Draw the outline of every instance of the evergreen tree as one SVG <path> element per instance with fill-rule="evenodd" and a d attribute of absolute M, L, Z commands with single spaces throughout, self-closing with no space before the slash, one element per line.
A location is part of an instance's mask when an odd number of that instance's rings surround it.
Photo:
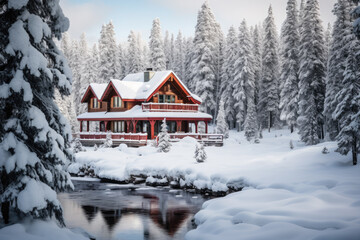
<path fill-rule="evenodd" d="M 131 31 L 128 38 L 128 45 L 126 69 L 126 75 L 130 73 L 134 73 L 141 72 L 143 68 L 142 65 L 142 61 L 141 50 L 136 35 L 133 31 Z"/>
<path fill-rule="evenodd" d="M 254 101 L 254 92 L 255 88 L 254 81 L 255 83 L 253 68 L 253 63 L 254 61 L 252 53 L 252 46 L 247 26 L 245 20 L 243 20 L 239 29 L 238 43 L 237 50 L 238 48 L 237 57 L 234 67 L 233 91 L 235 102 L 236 114 L 236 118 L 239 128 L 242 129 L 243 124 L 245 120 L 246 115 L 247 101 Z"/>
<path fill-rule="evenodd" d="M 174 72 L 178 75 L 181 80 L 184 81 L 185 77 L 185 48 L 182 35 L 180 31 L 179 32 L 175 41 L 174 60 L 174 69 L 173 67 Z"/>
<path fill-rule="evenodd" d="M 218 62 L 217 55 L 218 57 L 219 43 L 219 26 L 215 20 L 215 18 L 209 6 L 207 0 L 202 6 L 198 14 L 197 22 L 195 30 L 194 47 L 194 55 L 192 71 L 193 69 L 193 78 L 195 89 L 195 93 L 204 101 L 201 107 L 205 112 L 214 113 L 216 106 L 216 100 L 214 94 L 217 74 L 216 70 Z"/>
<path fill-rule="evenodd" d="M 354 8 L 351 13 L 352 13 L 353 16 L 355 20 L 354 19 L 353 26 L 353 31 L 356 36 L 360 39 L 360 6 L 358 6 Z M 359 3 L 359 0 L 353 0 L 354 3 L 357 4 Z"/>
<path fill-rule="evenodd" d="M 19 220 L 26 216 L 33 218 L 46 219 L 56 218 L 60 224 L 64 225 L 61 206 L 56 197 L 56 192 L 72 188 L 70 175 L 62 169 L 71 159 L 69 141 L 71 137 L 70 128 L 54 102 L 54 92 L 57 88 L 61 94 L 69 95 L 71 86 L 71 77 L 70 70 L 64 57 L 55 44 L 53 38 L 61 39 L 61 34 L 69 28 L 69 21 L 63 14 L 58 2 L 54 0 L 46 1 L 2 1 L 0 5 L 2 10 L 0 42 L 0 56 L 4 57 L 1 62 L 0 81 L 0 118 L 2 125 L 0 132 L 0 152 L 1 194 L 2 216 L 7 224 L 9 212 L 17 215 Z"/>
<path fill-rule="evenodd" d="M 262 59 L 262 79 L 261 84 L 259 104 L 261 115 L 261 121 L 263 124 L 263 126 L 268 126 L 268 131 L 272 127 L 278 116 L 279 106 L 279 67 L 278 44 L 278 39 L 271 5 L 268 12 L 268 16 L 265 20 L 264 25 L 265 36 L 264 37 Z"/>
<path fill-rule="evenodd" d="M 225 56 L 226 56 L 223 67 L 222 83 L 221 94 L 225 105 L 226 119 L 230 124 L 231 128 L 235 127 L 236 115 L 235 107 L 234 106 L 235 104 L 233 82 L 235 69 L 234 68 L 235 62 L 237 58 L 237 48 L 238 44 L 236 31 L 234 27 L 230 27 L 228 32 L 225 52 Z"/>
<path fill-rule="evenodd" d="M 283 47 L 282 54 L 282 59 L 281 76 L 280 80 L 283 84 L 283 87 L 281 88 L 280 101 L 281 114 L 280 119 L 286 121 L 292 133 L 298 117 L 298 86 L 299 80 L 298 76 L 299 64 L 299 53 L 298 49 L 299 45 L 298 18 L 298 14 L 297 9 L 296 0 L 289 0 L 287 4 L 287 16 L 284 22 L 282 30 L 282 43 Z"/>
<path fill-rule="evenodd" d="M 171 144 L 170 143 L 170 138 L 168 134 L 167 129 L 166 119 L 163 119 L 161 127 L 161 131 L 158 137 L 158 151 L 160 152 L 164 152 L 166 153 L 170 151 Z"/>
<path fill-rule="evenodd" d="M 325 85 L 324 81 L 326 72 L 324 54 L 324 40 L 322 24 L 319 15 L 319 5 L 317 0 L 307 0 L 304 11 L 303 28 L 301 29 L 300 52 L 299 86 L 299 116 L 297 121 L 299 128 L 299 132 L 302 141 L 309 145 L 318 143 L 324 136 L 323 130 L 324 118 L 323 114 L 324 107 Z"/>
<path fill-rule="evenodd" d="M 195 56 L 194 51 L 195 53 L 194 48 L 193 40 L 190 36 L 189 38 L 184 40 L 185 44 L 185 67 L 184 82 L 187 87 L 193 92 L 195 92 L 195 87 L 193 79 L 193 77 L 194 71 L 193 73 L 192 68 L 195 64 L 194 57 Z"/>
<path fill-rule="evenodd" d="M 116 73 L 115 78 L 118 79 L 122 80 L 125 76 L 124 74 L 125 72 L 125 66 L 126 62 L 124 50 L 122 45 L 120 43 L 117 47 L 117 52 L 116 57 L 117 55 L 116 64 Z"/>
<path fill-rule="evenodd" d="M 112 138 L 111 131 L 107 131 L 106 136 L 106 140 L 105 138 L 103 145 L 102 143 L 101 148 L 110 148 L 114 145 L 113 144 Z"/>
<path fill-rule="evenodd" d="M 110 81 L 110 79 L 115 78 L 116 74 L 116 65 L 117 47 L 115 37 L 114 27 L 111 21 L 107 24 L 102 26 L 102 28 L 99 43 L 99 52 L 100 64 L 99 75 L 100 83 L 106 83 Z"/>
<path fill-rule="evenodd" d="M 350 40 L 347 36 L 352 29 L 352 25 L 350 13 L 352 6 L 351 0 L 340 0 L 334 5 L 334 9 L 333 11 L 336 16 L 336 20 L 334 26 L 332 34 L 333 39 L 329 53 L 327 77 L 326 80 L 326 89 L 324 113 L 326 120 L 326 129 L 329 136 L 333 141 L 339 132 L 339 124 L 332 116 L 333 112 L 334 112 L 338 102 L 335 96 L 341 89 L 342 87 L 341 83 L 345 69 L 346 60 L 349 53 L 349 40 Z"/>
<path fill-rule="evenodd" d="M 149 47 L 150 49 L 150 64 L 154 71 L 161 71 L 166 69 L 166 58 L 164 52 L 164 47 L 161 34 L 160 20 L 157 17 L 153 22 L 152 30 L 151 31 Z"/>
<path fill-rule="evenodd" d="M 74 94 L 74 98 L 77 109 L 76 113 L 79 114 L 83 113 L 87 111 L 87 107 L 86 104 L 81 104 L 81 98 L 85 93 L 90 83 L 91 67 L 91 60 L 90 56 L 88 52 L 87 42 L 86 38 L 85 33 L 82 33 L 80 37 L 79 48 L 79 64 L 80 68 L 79 79 L 79 90 Z"/>
<path fill-rule="evenodd" d="M 247 102 L 247 114 L 245 120 L 244 126 L 245 136 L 249 142 L 253 138 L 257 138 L 257 130 L 258 126 L 256 112 L 254 100 L 254 98 L 249 98 Z M 256 139 L 254 140 L 257 141 Z"/>
<path fill-rule="evenodd" d="M 256 25 L 254 29 L 252 43 L 253 41 L 253 51 L 254 63 L 253 68 L 254 68 L 255 88 L 255 102 L 256 112 L 258 113 L 257 107 L 259 102 L 259 98 L 260 84 L 262 77 L 262 47 L 261 36 L 260 31 L 258 26 Z"/>
<path fill-rule="evenodd" d="M 229 136 L 229 128 L 225 118 L 225 115 L 224 102 L 223 97 L 220 101 L 219 105 L 219 109 L 216 121 L 216 133 L 218 133 L 223 134 L 225 138 L 228 138 Z"/>
<path fill-rule="evenodd" d="M 336 138 L 338 142 L 338 147 L 337 151 L 345 155 L 351 150 L 352 154 L 353 165 L 357 165 L 357 157 L 360 147 L 360 81 L 359 83 L 360 75 L 360 43 L 351 32 L 350 35 L 354 36 L 349 47 L 349 54 L 346 60 L 346 69 L 345 69 L 342 81 L 342 87 L 335 97 L 339 103 L 336 107 L 334 114 L 334 118 L 340 123 L 340 131 Z"/>
<path fill-rule="evenodd" d="M 325 61 L 327 65 L 329 60 L 329 55 L 332 43 L 332 28 L 330 23 L 328 23 L 328 25 L 324 35 L 325 47 Z M 327 71 L 329 70 L 328 68 Z"/>
<path fill-rule="evenodd" d="M 207 155 L 204 148 L 204 144 L 202 143 L 197 143 L 196 146 L 195 153 L 194 157 L 198 163 L 201 163 L 205 161 L 207 157 Z"/>

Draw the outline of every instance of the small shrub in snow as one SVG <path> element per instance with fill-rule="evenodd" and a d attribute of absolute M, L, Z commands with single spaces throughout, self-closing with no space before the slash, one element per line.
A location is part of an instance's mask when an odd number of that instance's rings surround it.
<path fill-rule="evenodd" d="M 292 140 L 291 139 L 289 143 L 290 149 L 294 149 L 294 148 Z"/>
<path fill-rule="evenodd" d="M 111 148 L 113 144 L 112 137 L 111 138 L 111 133 L 109 130 L 106 135 L 106 138 L 102 146 L 100 147 L 105 148 Z"/>
<path fill-rule="evenodd" d="M 201 143 L 196 145 L 195 154 L 195 156 L 194 157 L 198 163 L 201 163 L 205 161 L 207 157 L 204 147 L 204 145 L 205 144 Z"/>
<path fill-rule="evenodd" d="M 82 145 L 79 138 L 77 138 L 76 137 L 75 142 L 73 149 L 73 153 L 83 152 L 87 151 L 86 150 Z"/>
<path fill-rule="evenodd" d="M 98 149 L 98 147 L 96 143 L 94 146 L 94 151 L 97 151 Z"/>
<path fill-rule="evenodd" d="M 329 151 L 325 146 L 322 151 L 323 154 L 328 154 L 329 152 Z"/>
<path fill-rule="evenodd" d="M 167 130 L 166 119 L 164 119 L 161 126 L 161 131 L 158 137 L 159 142 L 158 143 L 158 151 L 161 152 L 165 152 L 165 153 L 170 151 L 171 144 L 170 144 L 169 140 L 169 136 Z"/>

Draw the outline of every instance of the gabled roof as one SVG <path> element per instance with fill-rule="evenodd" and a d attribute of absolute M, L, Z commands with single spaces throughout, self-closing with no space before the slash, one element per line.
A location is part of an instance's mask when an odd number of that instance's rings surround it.
<path fill-rule="evenodd" d="M 91 83 L 88 87 L 85 93 L 82 98 L 81 102 L 85 102 L 84 101 L 87 97 L 90 92 L 92 92 L 98 100 L 101 100 L 103 94 L 108 85 L 109 84 L 105 84 Z"/>
<path fill-rule="evenodd" d="M 183 89 L 188 97 L 194 98 L 194 102 L 201 103 L 202 100 L 196 95 L 190 92 L 188 89 L 176 75 L 176 74 L 171 71 L 157 71 L 159 72 L 154 72 L 154 74 L 148 82 L 144 82 L 144 74 L 143 72 L 131 74 L 127 75 L 124 79 L 120 81 L 121 80 L 112 79 L 103 94 L 102 98 L 104 97 L 104 93 L 110 89 L 110 86 L 113 86 L 122 99 L 129 100 L 138 100 L 145 101 L 150 99 L 172 74 L 174 75 L 177 82 Z"/>

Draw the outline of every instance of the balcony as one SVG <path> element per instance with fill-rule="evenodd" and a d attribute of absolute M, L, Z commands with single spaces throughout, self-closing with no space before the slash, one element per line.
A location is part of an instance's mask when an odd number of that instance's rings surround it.
<path fill-rule="evenodd" d="M 199 105 L 197 104 L 190 104 L 172 103 L 142 103 L 142 111 L 147 112 L 198 112 L 198 109 Z"/>

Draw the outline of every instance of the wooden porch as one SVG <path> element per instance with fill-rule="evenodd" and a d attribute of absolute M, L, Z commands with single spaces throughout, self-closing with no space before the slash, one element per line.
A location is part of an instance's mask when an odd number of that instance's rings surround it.
<path fill-rule="evenodd" d="M 145 146 L 147 143 L 147 134 L 145 133 L 114 133 L 110 132 L 113 143 L 113 146 L 118 146 L 123 143 L 128 145 L 129 146 L 134 146 L 136 147 L 141 146 Z M 79 137 L 81 143 L 85 146 L 94 146 L 95 144 L 99 145 L 103 144 L 106 139 L 106 137 L 108 133 L 104 132 L 79 132 L 81 133 L 77 133 L 77 137 Z"/>

